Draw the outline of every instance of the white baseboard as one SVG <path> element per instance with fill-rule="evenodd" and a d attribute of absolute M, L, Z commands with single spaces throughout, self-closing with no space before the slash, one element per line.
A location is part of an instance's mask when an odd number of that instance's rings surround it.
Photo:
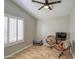
<path fill-rule="evenodd" d="M 5 59 L 8 59 L 6 58 L 11 57 L 17 53 L 18 53 L 23 50 L 32 46 L 34 44 L 31 44 L 27 46 L 11 54 L 7 56 L 4 56 Z"/>

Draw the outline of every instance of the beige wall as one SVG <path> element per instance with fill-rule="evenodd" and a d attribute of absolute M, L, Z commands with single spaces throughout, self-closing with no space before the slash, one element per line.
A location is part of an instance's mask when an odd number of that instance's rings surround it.
<path fill-rule="evenodd" d="M 56 32 L 69 32 L 69 17 L 67 16 L 63 17 L 56 17 L 52 18 L 54 17 L 51 18 L 40 20 L 37 21 L 37 36 L 38 38 L 43 37 L 49 34 L 55 35 Z"/>
<path fill-rule="evenodd" d="M 36 36 L 36 22 L 35 18 L 28 14 L 29 13 L 23 12 L 25 11 L 20 8 L 15 4 L 8 0 L 4 0 L 5 4 L 4 2 L 5 6 L 4 4 L 4 13 L 7 13 L 11 15 L 22 17 L 24 18 L 24 42 L 22 43 L 17 44 L 6 48 L 4 49 L 5 55 L 8 55 L 14 52 L 15 52 L 20 49 L 25 48 L 23 47 L 27 46 L 32 43 L 32 41 Z"/>
<path fill-rule="evenodd" d="M 75 54 L 75 8 L 73 8 L 72 12 L 71 10 L 70 21 L 70 40 L 72 45 L 72 49 L 71 52 L 73 55 L 74 58 Z"/>
<path fill-rule="evenodd" d="M 70 16 L 70 39 L 75 41 L 75 11 L 73 10 Z"/>

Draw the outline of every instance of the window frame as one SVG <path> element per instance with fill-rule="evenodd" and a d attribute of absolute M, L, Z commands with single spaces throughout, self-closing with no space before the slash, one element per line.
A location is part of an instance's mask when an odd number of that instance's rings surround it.
<path fill-rule="evenodd" d="M 7 47 L 20 43 L 24 42 L 24 18 L 22 17 L 14 16 L 9 14 L 5 14 L 4 17 L 8 17 L 8 21 L 6 22 L 8 22 L 7 27 L 7 44 L 4 43 L 4 48 Z M 10 21 L 9 22 L 10 19 L 11 18 L 15 18 L 16 20 L 16 41 L 11 43 L 9 41 L 9 31 L 10 27 L 9 29 L 10 25 L 10 22 L 9 24 Z M 19 18 L 21 20 L 23 20 L 23 39 L 22 40 L 18 40 L 18 22 Z M 4 32 L 4 34 L 5 34 L 5 33 Z M 5 39 L 4 38 L 4 40 L 5 40 Z"/>

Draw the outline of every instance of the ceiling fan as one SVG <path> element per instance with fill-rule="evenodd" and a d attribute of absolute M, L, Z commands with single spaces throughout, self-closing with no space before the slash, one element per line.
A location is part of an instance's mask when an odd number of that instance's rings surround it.
<path fill-rule="evenodd" d="M 40 2 L 38 1 L 32 0 L 32 2 L 37 2 L 35 3 L 43 4 L 43 6 L 42 6 L 37 10 L 41 10 L 42 8 L 46 8 L 50 10 L 51 10 L 53 9 L 49 6 L 53 4 L 61 3 L 61 0 L 52 2 L 49 2 L 49 0 L 45 0 L 45 4 L 44 2 Z"/>

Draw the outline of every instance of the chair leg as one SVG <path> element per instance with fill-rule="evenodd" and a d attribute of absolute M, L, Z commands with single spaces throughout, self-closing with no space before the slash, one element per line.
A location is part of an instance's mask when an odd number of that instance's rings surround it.
<path fill-rule="evenodd" d="M 63 54 L 63 52 L 61 52 L 58 57 L 59 59 Z"/>

